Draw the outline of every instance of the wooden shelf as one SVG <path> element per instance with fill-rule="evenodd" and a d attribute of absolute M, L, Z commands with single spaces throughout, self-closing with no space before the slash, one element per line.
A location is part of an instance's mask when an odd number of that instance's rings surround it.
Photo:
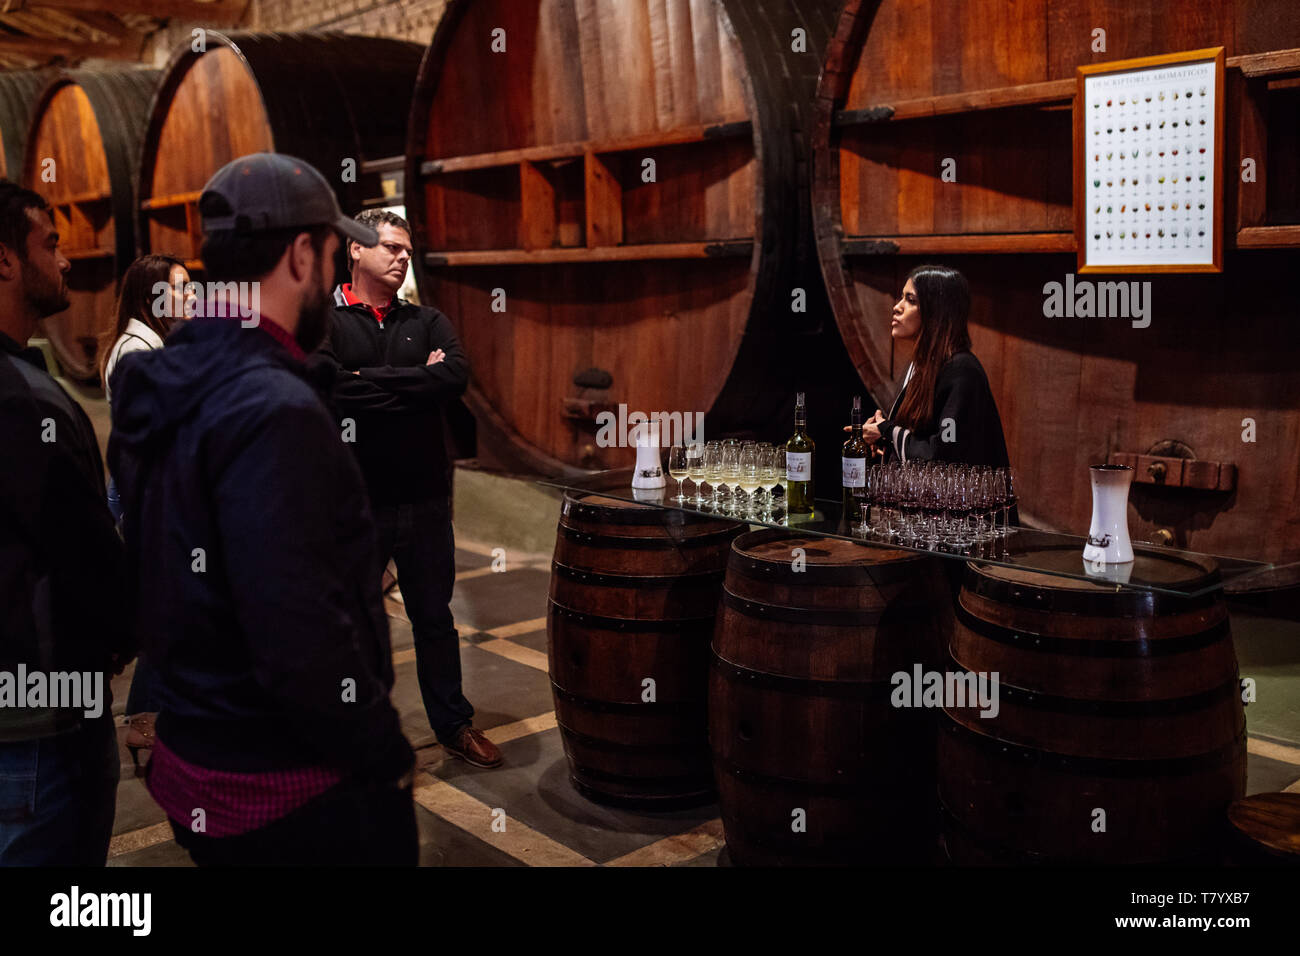
<path fill-rule="evenodd" d="M 1239 68 L 1243 75 L 1251 78 L 1290 73 L 1300 72 L 1300 49 L 1286 49 L 1261 54 L 1243 55 L 1226 58 L 1227 68 Z"/>
<path fill-rule="evenodd" d="M 664 243 L 634 245 L 537 249 L 511 249 L 431 252 L 425 254 L 424 261 L 429 267 L 569 263 L 715 258 L 749 256 L 752 252 L 752 239 L 711 242 Z"/>
<path fill-rule="evenodd" d="M 848 237 L 843 244 L 844 256 L 885 255 L 971 254 L 1006 253 L 1072 253 L 1076 251 L 1074 233 L 1058 232 L 945 235 L 861 236 Z"/>
<path fill-rule="evenodd" d="M 752 135 L 752 123 L 746 120 L 730 123 L 684 127 L 631 137 L 598 141 L 579 141 L 431 160 L 422 163 L 419 171 L 421 176 L 431 176 L 477 169 L 508 166 L 526 162 L 542 162 L 561 159 L 577 159 L 588 153 L 611 153 L 707 141 Z"/>
<path fill-rule="evenodd" d="M 1044 105 L 1072 101 L 1077 85 L 1075 78 L 1062 80 L 930 97 L 901 100 L 891 104 L 881 104 L 861 109 L 837 111 L 834 118 L 834 126 L 848 126 L 894 120 L 914 119 L 949 114 L 1005 108 Z"/>
<path fill-rule="evenodd" d="M 110 193 L 89 192 L 69 196 L 52 198 L 48 200 L 53 205 L 68 205 L 101 202 L 109 200 L 112 198 Z"/>
<path fill-rule="evenodd" d="M 1072 102 L 1077 90 L 1077 81 L 1075 76 L 1063 79 L 959 93 L 901 100 L 891 103 L 883 103 L 859 109 L 836 111 L 833 123 L 839 127 L 1014 107 L 1038 106 Z M 1300 49 L 1289 49 L 1260 54 L 1227 57 L 1226 67 L 1239 69 L 1246 77 L 1261 77 L 1300 72 Z"/>
<path fill-rule="evenodd" d="M 68 259 L 72 261 L 93 259 L 100 258 L 112 258 L 115 254 L 114 250 L 106 248 L 89 248 L 87 249 L 60 249 L 61 253 Z"/>
<path fill-rule="evenodd" d="M 186 205 L 196 203 L 202 194 L 202 190 L 156 197 L 141 201 L 141 208 L 147 210 L 154 210 Z"/>
<path fill-rule="evenodd" d="M 1300 225 L 1275 225 L 1270 226 L 1246 227 L 1238 230 L 1236 237 L 1236 247 L 1240 249 L 1294 248 L 1300 248 Z"/>

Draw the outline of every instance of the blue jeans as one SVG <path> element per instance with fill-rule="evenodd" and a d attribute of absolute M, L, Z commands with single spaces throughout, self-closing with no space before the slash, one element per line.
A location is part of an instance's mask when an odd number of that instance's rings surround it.
<path fill-rule="evenodd" d="M 112 715 L 106 712 L 98 718 L 85 720 L 79 729 L 52 737 L 20 742 L 0 742 L 0 866 L 105 866 L 112 831 L 120 764 Z"/>
<path fill-rule="evenodd" d="M 142 653 L 138 657 L 127 697 L 125 713 L 127 717 L 142 713 L 157 713 L 159 707 L 153 688 L 154 675 Z M 114 478 L 110 475 L 107 487 L 107 501 L 109 510 L 115 522 L 120 524 L 123 511 L 122 503 Z"/>
<path fill-rule="evenodd" d="M 394 561 L 407 615 L 412 623 L 417 675 L 430 725 L 440 743 L 452 743 L 458 731 L 472 722 L 474 709 L 463 695 L 459 638 L 449 606 L 455 581 L 454 551 L 455 547 L 448 498 L 436 497 L 426 501 L 396 505 L 373 505 L 378 533 L 380 567 L 375 576 L 378 583 L 391 556 Z"/>

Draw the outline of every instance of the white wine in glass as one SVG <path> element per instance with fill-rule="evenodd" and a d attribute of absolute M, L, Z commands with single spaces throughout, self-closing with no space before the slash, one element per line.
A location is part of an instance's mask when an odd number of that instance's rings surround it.
<path fill-rule="evenodd" d="M 701 443 L 693 443 L 687 446 L 687 463 L 688 477 L 695 485 L 695 497 L 691 500 L 697 506 L 703 503 L 701 489 L 705 476 L 704 452 L 706 447 Z"/>
<path fill-rule="evenodd" d="M 686 454 L 686 450 L 683 446 L 675 445 L 670 448 L 668 470 L 671 477 L 678 482 L 678 494 L 670 500 L 680 504 L 686 503 L 686 499 L 683 489 L 683 483 L 689 476 Z"/>

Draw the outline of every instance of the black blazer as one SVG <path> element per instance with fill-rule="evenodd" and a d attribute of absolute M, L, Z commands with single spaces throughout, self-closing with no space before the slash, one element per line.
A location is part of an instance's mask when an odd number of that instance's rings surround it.
<path fill-rule="evenodd" d="M 880 445 L 885 451 L 885 461 L 938 460 L 999 467 L 1009 466 L 1009 459 L 999 414 L 982 365 L 970 351 L 954 353 L 940 370 L 936 384 L 931 422 L 924 431 L 912 430 L 900 425 L 893 419 L 911 382 L 904 387 L 886 419 L 880 423 Z"/>

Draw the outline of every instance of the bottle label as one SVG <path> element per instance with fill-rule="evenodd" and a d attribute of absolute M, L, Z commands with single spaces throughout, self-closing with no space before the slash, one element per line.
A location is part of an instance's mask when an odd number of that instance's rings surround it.
<path fill-rule="evenodd" d="M 787 481 L 812 481 L 812 452 L 800 453 L 790 452 L 786 451 L 787 465 Z"/>
<path fill-rule="evenodd" d="M 842 458 L 842 486 L 849 488 L 865 488 L 866 458 Z"/>

